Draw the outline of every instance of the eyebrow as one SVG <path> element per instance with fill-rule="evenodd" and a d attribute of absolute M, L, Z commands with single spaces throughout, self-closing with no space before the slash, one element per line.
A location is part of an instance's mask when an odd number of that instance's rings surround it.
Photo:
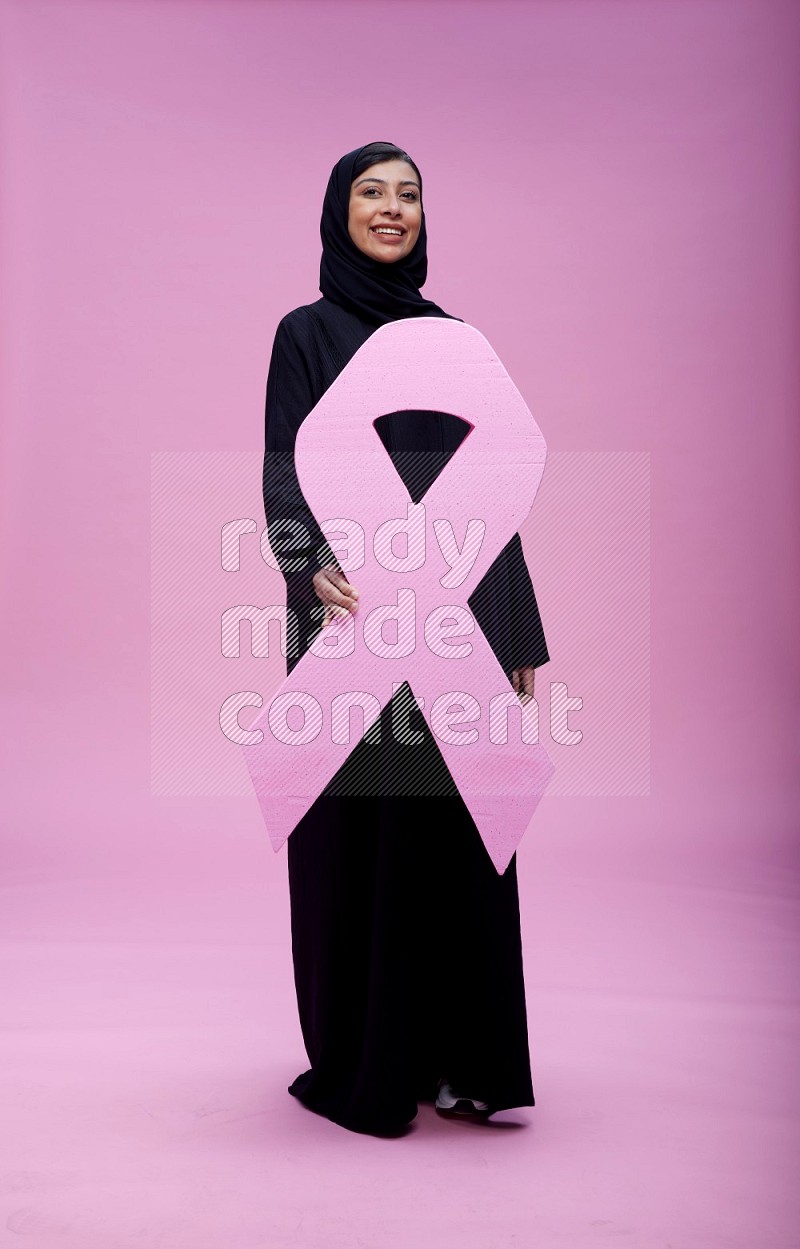
<path fill-rule="evenodd" d="M 386 185 L 386 180 L 378 178 L 361 178 L 354 184 L 357 186 L 364 182 L 374 182 Z M 419 189 L 419 185 L 416 181 L 410 180 L 405 180 L 399 183 L 400 186 L 410 185 Z"/>

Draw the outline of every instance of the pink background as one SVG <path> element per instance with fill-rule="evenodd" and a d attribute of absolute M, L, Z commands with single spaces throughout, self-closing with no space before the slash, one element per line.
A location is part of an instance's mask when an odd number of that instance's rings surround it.
<path fill-rule="evenodd" d="M 2 12 L 2 614 L 4 747 L 4 1144 L 0 1202 L 5 1225 L 31 1248 L 397 1246 L 634 1245 L 639 1249 L 791 1246 L 795 1243 L 797 1135 L 797 658 L 798 79 L 800 8 L 776 1 L 473 3 L 4 2 Z M 151 793 L 150 470 L 154 452 L 240 454 L 258 467 L 268 355 L 278 318 L 317 295 L 320 205 L 329 169 L 342 152 L 381 137 L 406 146 L 423 169 L 431 264 L 425 294 L 479 328 L 499 354 L 563 466 L 648 461 L 651 492 L 650 629 L 626 634 L 630 595 L 641 610 L 642 571 L 585 559 L 589 511 L 563 506 L 567 474 L 545 473 L 538 506 L 567 521 L 537 529 L 537 508 L 523 534 L 553 660 L 536 684 L 595 670 L 590 647 L 612 657 L 621 683 L 644 666 L 650 678 L 649 779 L 639 790 L 575 789 L 545 797 L 519 856 L 535 1108 L 504 1113 L 482 1130 L 440 1120 L 424 1104 L 409 1137 L 387 1142 L 347 1133 L 301 1109 L 285 1087 L 305 1065 L 291 982 L 285 856 L 273 855 L 252 793 Z M 174 518 L 183 539 L 195 522 L 189 507 Z"/>

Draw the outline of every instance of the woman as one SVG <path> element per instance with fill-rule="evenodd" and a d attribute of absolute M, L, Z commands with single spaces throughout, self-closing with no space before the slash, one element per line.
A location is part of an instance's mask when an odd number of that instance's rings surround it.
<path fill-rule="evenodd" d="M 380 715 L 382 745 L 377 752 L 365 738 L 290 835 L 288 849 L 293 961 L 300 1021 L 310 1065 L 288 1089 L 309 1108 L 352 1130 L 380 1135 L 401 1133 L 417 1113 L 419 1100 L 434 1100 L 441 1113 L 472 1112 L 486 1116 L 506 1108 L 533 1105 L 521 948 L 516 857 L 499 877 L 406 685 Z M 287 604 L 298 621 L 297 649 L 286 661 L 289 672 L 333 613 L 358 611 L 358 592 L 340 568 L 300 490 L 293 461 L 296 430 L 355 352 L 379 326 L 402 317 L 450 315 L 419 293 L 428 272 L 421 174 L 409 156 L 391 143 L 373 143 L 343 155 L 331 172 L 323 204 L 320 299 L 286 314 L 278 325 L 268 374 L 263 488 L 268 535 L 274 550 L 285 521 L 300 521 L 311 538 L 305 560 L 294 546 L 277 557 L 287 582 Z M 534 669 L 549 658 L 531 581 L 516 534 L 468 600 L 475 618 L 522 700 L 534 695 Z M 414 501 L 418 501 L 464 437 L 465 423 L 447 413 L 405 412 L 382 415 L 376 427 Z M 424 742 L 412 759 L 391 732 L 390 712 L 404 702 L 406 722 Z"/>

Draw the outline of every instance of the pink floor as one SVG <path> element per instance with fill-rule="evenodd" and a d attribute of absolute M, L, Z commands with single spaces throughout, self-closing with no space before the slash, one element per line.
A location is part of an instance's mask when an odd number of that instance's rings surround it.
<path fill-rule="evenodd" d="M 528 834 L 519 856 L 535 1107 L 499 1114 L 488 1126 L 444 1121 L 425 1103 L 407 1136 L 384 1141 L 347 1132 L 303 1109 L 285 1089 L 305 1064 L 292 987 L 284 855 L 274 856 L 262 833 L 255 801 L 185 802 L 132 796 L 124 823 L 115 827 L 130 845 L 137 820 L 146 834 L 147 858 L 123 874 L 50 879 L 46 863 L 3 888 L 4 966 L 2 1221 L 12 1234 L 5 1243 L 40 1249 L 113 1249 L 130 1246 L 200 1249 L 487 1247 L 629 1244 L 639 1249 L 765 1249 L 796 1244 L 797 1097 L 793 1077 L 798 1049 L 796 883 L 787 865 L 732 835 L 726 855 L 693 852 L 688 828 L 670 842 L 666 803 L 653 800 L 545 800 L 537 832 Z M 44 786 L 29 807 L 54 822 L 80 795 Z M 88 822 L 99 817 L 85 794 Z"/>

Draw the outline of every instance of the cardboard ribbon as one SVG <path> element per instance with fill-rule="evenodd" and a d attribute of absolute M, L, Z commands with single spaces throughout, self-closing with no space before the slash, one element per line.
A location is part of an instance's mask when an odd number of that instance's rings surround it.
<path fill-rule="evenodd" d="M 298 429 L 295 454 L 298 481 L 316 519 L 324 518 L 329 542 L 342 519 L 358 522 L 365 534 L 363 567 L 346 569 L 347 579 L 359 589 L 358 613 L 327 624 L 250 726 L 262 739 L 242 747 L 274 850 L 279 849 L 404 680 L 408 682 L 498 873 L 505 872 L 555 768 L 538 737 L 538 707 L 520 703 L 466 601 L 530 511 L 544 469 L 547 447 L 537 423 L 485 337 L 471 325 L 443 318 L 409 318 L 382 326 L 361 346 Z M 414 505 L 373 424 L 380 415 L 405 409 L 454 413 L 471 425 L 467 435 L 419 503 Z M 360 731 L 347 741 L 351 702 L 364 709 L 354 712 Z M 301 707 L 303 726 L 289 727 L 291 706 Z M 396 636 L 385 637 L 386 623 L 395 620 Z"/>

